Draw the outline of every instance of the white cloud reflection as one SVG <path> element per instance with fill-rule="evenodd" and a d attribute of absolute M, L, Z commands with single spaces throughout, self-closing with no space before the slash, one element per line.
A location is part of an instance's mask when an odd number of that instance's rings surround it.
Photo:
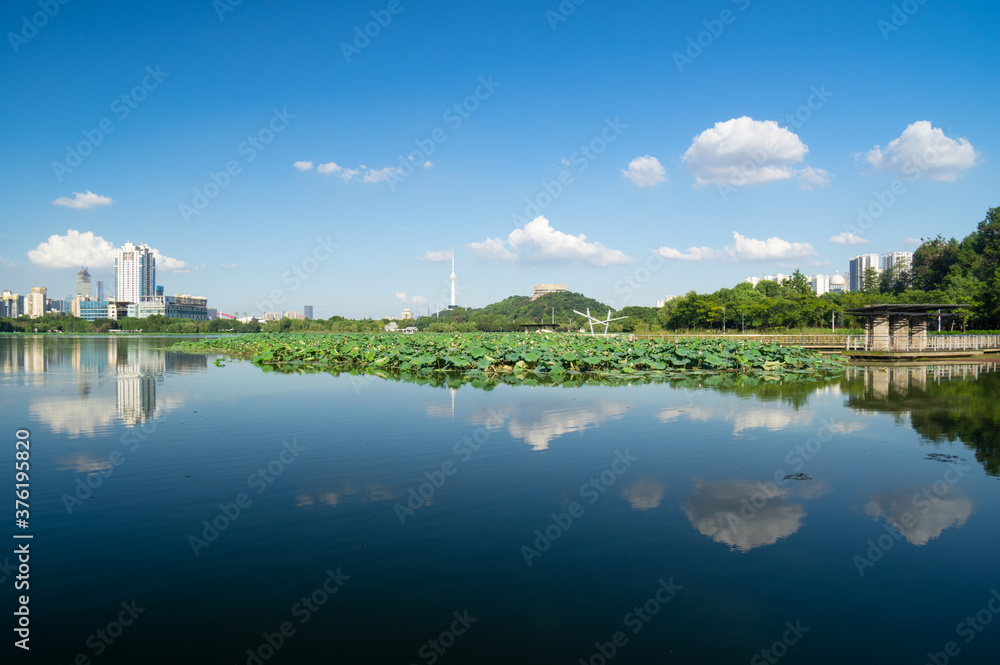
<path fill-rule="evenodd" d="M 717 542 L 725 544 L 735 551 L 746 552 L 758 547 L 774 544 L 799 530 L 806 514 L 801 503 L 795 503 L 789 500 L 791 493 L 788 488 L 780 488 L 767 499 L 757 483 L 735 480 L 705 483 L 695 479 L 695 492 L 687 500 L 685 511 L 692 525 L 702 534 Z"/>
<path fill-rule="evenodd" d="M 629 408 L 629 404 L 608 402 L 598 399 L 590 399 L 570 408 L 543 408 L 529 402 L 520 404 L 516 413 L 508 412 L 498 424 L 494 417 L 491 429 L 497 427 L 506 427 L 511 437 L 523 440 L 535 451 L 546 451 L 552 441 L 565 435 L 595 428 L 605 421 L 621 418 Z M 486 424 L 492 415 L 484 411 L 472 419 L 473 424 Z"/>
<path fill-rule="evenodd" d="M 945 529 L 962 527 L 972 512 L 973 505 L 971 500 L 958 496 L 954 486 L 950 486 L 941 494 L 936 494 L 933 487 L 919 487 L 872 493 L 864 509 L 865 513 L 877 520 L 881 517 L 890 524 L 913 545 L 921 546 L 939 537 Z"/>
<path fill-rule="evenodd" d="M 659 507 L 665 494 L 666 486 L 651 479 L 646 477 L 641 477 L 626 488 L 623 493 L 629 502 L 632 509 L 637 511 L 650 510 Z"/>

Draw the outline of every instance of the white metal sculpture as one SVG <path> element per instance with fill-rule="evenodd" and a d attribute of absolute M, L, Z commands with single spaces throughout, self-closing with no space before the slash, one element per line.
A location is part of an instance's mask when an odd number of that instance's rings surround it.
<path fill-rule="evenodd" d="M 604 324 L 604 331 L 603 335 L 607 336 L 610 322 L 628 318 L 627 316 L 611 318 L 611 310 L 609 310 L 606 319 L 602 320 L 590 315 L 589 309 L 588 307 L 586 314 L 573 309 L 573 312 L 581 316 L 585 316 L 588 320 L 590 328 L 590 334 L 595 336 L 594 329 L 594 324 Z"/>

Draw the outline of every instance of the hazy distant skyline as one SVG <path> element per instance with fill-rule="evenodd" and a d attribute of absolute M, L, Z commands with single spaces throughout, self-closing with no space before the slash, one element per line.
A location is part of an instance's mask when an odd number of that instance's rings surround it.
<path fill-rule="evenodd" d="M 855 254 L 914 250 L 919 237 L 966 236 L 999 200 L 996 117 L 999 6 L 980 2 L 874 2 L 864 6 L 728 0 L 709 3 L 491 2 L 446 7 L 419 1 L 273 3 L 187 0 L 168 4 L 14 1 L 0 7 L 4 129 L 4 211 L 0 234 L 0 288 L 23 292 L 46 285 L 52 298 L 71 293 L 81 263 L 111 289 L 113 250 L 130 240 L 156 249 L 157 282 L 169 293 L 203 294 L 219 311 L 297 310 L 313 304 L 316 316 L 379 317 L 409 308 L 420 314 L 450 301 L 450 248 L 455 245 L 458 305 L 481 306 L 553 281 L 615 306 L 652 305 L 667 294 L 715 290 L 767 272 L 844 273 Z"/>

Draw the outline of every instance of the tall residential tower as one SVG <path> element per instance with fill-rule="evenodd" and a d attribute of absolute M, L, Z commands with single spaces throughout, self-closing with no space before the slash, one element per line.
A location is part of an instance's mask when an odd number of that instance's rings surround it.
<path fill-rule="evenodd" d="M 146 299 L 152 299 L 155 293 L 155 260 L 151 248 L 144 244 L 137 246 L 128 241 L 116 254 L 115 263 L 116 289 L 116 301 L 123 302 L 139 303 Z"/>
<path fill-rule="evenodd" d="M 854 292 L 863 290 L 863 281 L 865 277 L 866 270 L 873 267 L 879 274 L 881 271 L 878 253 L 870 253 L 856 256 L 850 259 L 849 268 L 849 276 L 850 282 L 848 286 L 848 290 Z"/>

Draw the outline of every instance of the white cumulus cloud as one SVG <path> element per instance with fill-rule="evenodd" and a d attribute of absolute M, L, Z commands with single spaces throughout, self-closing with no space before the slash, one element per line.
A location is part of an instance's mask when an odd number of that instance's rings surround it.
<path fill-rule="evenodd" d="M 870 242 L 870 240 L 854 234 L 853 232 L 845 231 L 841 233 L 830 237 L 829 242 L 842 245 L 852 245 L 865 244 Z"/>
<path fill-rule="evenodd" d="M 490 238 L 480 243 L 470 243 L 468 248 L 483 258 L 495 260 L 505 260 L 531 264 L 542 263 L 561 263 L 578 262 L 593 266 L 601 267 L 631 263 L 632 259 L 619 250 L 611 249 L 598 242 L 587 242 L 585 234 L 571 235 L 554 229 L 544 216 L 539 216 L 509 234 L 505 242 L 498 238 Z"/>
<path fill-rule="evenodd" d="M 873 171 L 889 172 L 914 178 L 922 177 L 932 180 L 954 182 L 962 171 L 976 164 L 978 156 L 970 142 L 966 138 L 954 139 L 947 137 L 941 129 L 933 127 L 929 121 L 918 121 L 909 125 L 898 138 L 891 141 L 884 150 L 877 145 L 866 153 L 865 159 L 872 167 Z"/>
<path fill-rule="evenodd" d="M 425 296 L 415 296 L 410 300 L 414 304 L 427 304 L 428 300 Z"/>
<path fill-rule="evenodd" d="M 367 173 L 363 176 L 363 182 L 368 183 L 378 183 L 386 181 L 395 176 L 403 173 L 402 169 L 398 167 L 387 167 L 380 169 L 369 169 Z"/>
<path fill-rule="evenodd" d="M 395 296 L 399 301 L 404 303 L 407 302 L 407 295 L 403 292 L 396 292 Z"/>
<path fill-rule="evenodd" d="M 745 116 L 717 123 L 694 138 L 682 159 L 696 178 L 695 188 L 711 184 L 724 184 L 734 186 L 752 185 L 793 178 L 798 175 L 807 183 L 827 177 L 808 168 L 798 172 L 790 167 L 802 161 L 808 149 L 795 133 L 779 126 L 774 120 L 760 121 Z"/>
<path fill-rule="evenodd" d="M 903 239 L 903 244 L 914 246 L 918 246 L 922 244 L 922 240 L 918 238 L 908 237 Z"/>
<path fill-rule="evenodd" d="M 636 185 L 640 187 L 652 187 L 667 180 L 664 167 L 660 163 L 657 158 L 647 155 L 633 159 L 630 163 L 627 169 L 622 170 L 623 176 L 629 179 Z"/>
<path fill-rule="evenodd" d="M 734 243 L 721 250 L 705 247 L 691 247 L 685 252 L 665 246 L 655 251 L 666 259 L 695 261 L 719 259 L 732 262 L 782 260 L 787 259 L 799 259 L 816 255 L 816 250 L 808 243 L 790 242 L 774 236 L 765 240 L 746 237 L 733 231 Z"/>
<path fill-rule="evenodd" d="M 708 247 L 690 247 L 686 252 L 682 252 L 676 249 L 665 246 L 656 250 L 656 253 L 665 258 L 676 260 L 709 260 L 719 257 L 720 252 Z"/>
<path fill-rule="evenodd" d="M 109 268 L 114 266 L 114 259 L 118 247 L 109 241 L 89 231 L 82 233 L 70 228 L 65 235 L 54 234 L 35 248 L 28 251 L 28 257 L 33 264 L 49 268 L 77 268 L 82 265 L 94 268 Z M 163 255 L 160 251 L 154 248 L 152 252 L 156 260 L 156 269 L 178 273 L 189 272 L 189 268 L 184 261 Z"/>
<path fill-rule="evenodd" d="M 503 240 L 499 238 L 487 238 L 485 241 L 469 243 L 466 247 L 482 258 L 488 260 L 511 261 L 517 260 L 517 255 L 506 247 Z"/>
<path fill-rule="evenodd" d="M 734 241 L 733 245 L 727 246 L 726 251 L 733 261 L 763 261 L 779 259 L 796 259 L 816 255 L 814 248 L 808 243 L 790 242 L 777 237 L 772 237 L 765 240 L 761 240 L 745 237 L 734 231 L 733 233 Z"/>
<path fill-rule="evenodd" d="M 810 191 L 815 187 L 823 187 L 827 185 L 834 176 L 824 169 L 807 166 L 806 167 L 795 171 L 796 176 L 799 182 L 798 187 L 800 189 Z"/>
<path fill-rule="evenodd" d="M 153 248 L 151 250 L 156 262 L 156 268 L 158 271 L 163 270 L 176 273 L 187 273 L 191 270 L 184 261 L 163 255 L 158 249 Z"/>
<path fill-rule="evenodd" d="M 355 168 L 348 168 L 333 162 L 319 164 L 315 169 L 320 173 L 326 175 L 335 175 L 339 177 L 346 183 L 356 181 L 371 184 L 386 182 L 403 175 L 405 171 L 401 166 L 393 166 L 381 168 L 370 168 L 362 164 Z M 295 167 L 302 171 L 310 170 L 313 162 L 296 162 Z M 419 165 L 426 169 L 433 168 L 433 163 L 428 160 Z"/>
<path fill-rule="evenodd" d="M 85 209 L 103 206 L 111 205 L 115 202 L 109 197 L 98 195 L 88 190 L 84 193 L 74 192 L 72 198 L 68 197 L 60 197 L 52 201 L 53 205 L 66 207 L 76 209 Z"/>
<path fill-rule="evenodd" d="M 446 262 L 451 260 L 452 255 L 451 250 L 428 250 L 420 260 L 426 262 Z"/>

